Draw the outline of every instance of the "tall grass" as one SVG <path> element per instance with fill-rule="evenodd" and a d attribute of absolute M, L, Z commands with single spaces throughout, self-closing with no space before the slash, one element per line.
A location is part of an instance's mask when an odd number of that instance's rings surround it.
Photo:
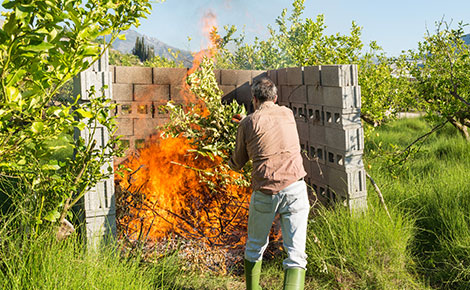
<path fill-rule="evenodd" d="M 391 174 L 388 168 L 388 164 L 379 158 L 366 160 L 372 167 L 368 170 L 381 187 L 387 203 L 393 209 L 405 212 L 415 220 L 416 235 L 412 241 L 411 246 L 419 271 L 435 288 L 452 289 L 470 289 L 470 146 L 450 124 L 428 138 L 422 146 L 420 151 L 399 170 L 400 174 Z M 378 135 L 373 136 L 368 145 L 368 152 L 375 149 L 374 144 L 382 143 L 383 147 L 393 143 L 398 143 L 403 147 L 417 137 L 429 130 L 424 121 L 420 119 L 413 120 L 400 120 L 380 129 Z"/>
<path fill-rule="evenodd" d="M 56 241 L 53 235 L 44 232 L 33 239 L 25 235 L 8 237 L 1 242 L 0 261 L 0 289 L 174 289 L 174 279 L 180 272 L 174 255 L 170 255 L 153 264 L 144 263 L 137 257 L 126 259 L 122 257 L 115 247 L 104 248 L 95 252 L 86 251 L 84 244 L 76 235 L 64 241 Z"/>
<path fill-rule="evenodd" d="M 423 289 L 424 287 L 415 281 L 415 277 L 409 272 L 409 266 L 413 262 L 409 248 L 414 233 L 413 220 L 398 212 L 393 212 L 393 222 L 383 209 L 370 205 L 367 211 L 353 214 L 345 208 L 338 207 L 333 210 L 324 208 L 320 209 L 310 222 L 307 242 L 308 266 L 307 275 L 316 278 L 319 289 Z"/>

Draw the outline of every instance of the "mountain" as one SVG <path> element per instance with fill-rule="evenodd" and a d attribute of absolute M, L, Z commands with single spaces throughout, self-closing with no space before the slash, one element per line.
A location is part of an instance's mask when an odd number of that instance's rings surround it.
<path fill-rule="evenodd" d="M 122 53 L 132 53 L 132 49 L 134 48 L 137 37 L 143 37 L 146 44 L 154 47 L 155 54 L 166 58 L 173 59 L 171 55 L 168 51 L 169 48 L 174 52 L 180 51 L 178 59 L 183 61 L 185 66 L 190 67 L 192 63 L 193 57 L 189 51 L 179 49 L 166 44 L 156 38 L 141 34 L 133 30 L 128 30 L 121 33 L 127 36 L 125 40 L 116 39 L 112 45 L 113 49 L 120 51 Z"/>

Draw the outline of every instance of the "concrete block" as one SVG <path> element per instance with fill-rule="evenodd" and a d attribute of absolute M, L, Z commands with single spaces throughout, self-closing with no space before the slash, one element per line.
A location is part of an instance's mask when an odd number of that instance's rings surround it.
<path fill-rule="evenodd" d="M 290 85 L 296 85 L 296 86 L 305 84 L 304 83 L 303 78 L 303 68 L 301 67 L 296 67 L 292 68 L 288 68 L 286 69 L 287 79 L 287 83 Z"/>
<path fill-rule="evenodd" d="M 361 114 L 360 109 L 350 110 L 345 110 L 340 108 L 324 106 L 323 109 L 325 112 L 325 126 L 335 128 L 345 128 L 355 126 L 360 126 L 362 123 L 361 118 Z"/>
<path fill-rule="evenodd" d="M 367 193 L 365 192 L 363 196 L 360 197 L 347 200 L 347 205 L 351 212 L 361 212 L 367 209 L 368 205 L 367 204 Z"/>
<path fill-rule="evenodd" d="M 250 84 L 252 79 L 251 72 L 252 71 L 244 70 L 221 70 L 221 84 L 224 85 L 242 85 L 246 83 Z"/>
<path fill-rule="evenodd" d="M 135 85 L 134 86 L 134 101 L 140 101 L 138 102 L 147 101 L 155 101 L 159 100 L 168 101 L 170 100 L 170 86 L 168 85 L 141 85 L 137 84 Z"/>
<path fill-rule="evenodd" d="M 161 101 L 154 101 L 153 104 L 153 117 L 156 118 L 164 118 L 168 119 L 169 118 L 169 114 L 164 106 L 169 102 L 167 101 L 159 100 Z"/>
<path fill-rule="evenodd" d="M 85 228 L 88 249 L 99 249 L 102 244 L 109 243 L 109 239 L 116 236 L 116 219 L 115 214 L 112 214 L 104 216 L 98 216 L 86 219 Z"/>
<path fill-rule="evenodd" d="M 327 155 L 326 164 L 331 167 L 344 170 L 351 167 L 363 167 L 364 165 L 362 157 L 362 154 L 356 154 L 347 151 L 339 150 L 326 146 L 325 151 Z"/>
<path fill-rule="evenodd" d="M 334 149 L 342 150 L 350 152 L 352 154 L 359 154 L 363 152 L 364 146 L 364 134 L 362 126 L 356 126 L 343 129 L 328 128 L 325 132 L 326 145 Z"/>
<path fill-rule="evenodd" d="M 98 72 L 92 71 L 86 70 L 88 71 L 81 72 L 78 77 L 74 78 L 74 87 L 73 92 L 74 96 L 80 94 L 82 100 L 89 100 L 91 96 L 90 94 L 90 90 L 93 86 L 95 91 L 95 96 L 106 96 L 107 98 L 111 98 L 112 91 L 111 84 L 111 72 Z"/>
<path fill-rule="evenodd" d="M 358 86 L 357 67 L 356 65 L 322 65 L 321 68 L 321 86 L 334 87 Z"/>
<path fill-rule="evenodd" d="M 289 106 L 293 112 L 293 114 L 296 120 L 306 121 L 307 117 L 307 111 L 306 106 L 305 104 L 295 103 L 289 103 Z"/>
<path fill-rule="evenodd" d="M 306 107 L 307 112 L 307 116 L 309 124 L 316 125 L 324 125 L 324 119 L 322 119 L 323 106 L 319 105 L 315 105 L 307 104 Z"/>
<path fill-rule="evenodd" d="M 307 104 L 307 87 L 302 85 L 297 85 L 299 86 L 281 86 L 282 100 L 289 102 L 305 104 Z"/>
<path fill-rule="evenodd" d="M 116 83 L 133 84 L 152 84 L 152 68 L 148 67 L 133 67 L 115 66 L 116 78 Z"/>
<path fill-rule="evenodd" d="M 153 68 L 153 84 L 162 85 L 183 85 L 185 81 L 186 76 L 188 72 L 188 68 L 155 68 L 157 67 Z"/>
<path fill-rule="evenodd" d="M 309 128 L 308 123 L 304 120 L 296 120 L 296 125 L 298 133 L 300 139 L 309 140 Z M 304 148 L 302 149 L 308 152 L 308 147 Z"/>
<path fill-rule="evenodd" d="M 152 118 L 153 116 L 153 106 L 152 102 L 122 102 L 117 105 L 117 116 L 120 118 Z"/>
<path fill-rule="evenodd" d="M 132 118 L 116 118 L 117 126 L 117 131 L 116 129 L 115 135 L 120 136 L 118 135 L 128 136 L 132 136 L 134 133 L 134 128 L 133 123 L 134 123 Z"/>
<path fill-rule="evenodd" d="M 321 125 L 317 125 L 309 123 L 308 122 L 309 137 L 309 141 L 318 144 L 326 144 L 326 129 L 325 127 Z"/>
<path fill-rule="evenodd" d="M 276 86 L 278 86 L 278 84 L 277 71 L 275 70 L 271 70 L 267 71 L 267 77 L 268 77 L 273 81 Z"/>
<path fill-rule="evenodd" d="M 309 175 L 313 180 L 317 180 L 323 182 L 321 183 L 327 184 L 328 180 L 327 174 L 328 172 L 326 165 L 321 163 L 316 160 L 312 160 L 311 159 L 309 169 L 310 167 L 310 171 L 308 171 Z"/>
<path fill-rule="evenodd" d="M 323 91 L 324 105 L 327 106 L 353 110 L 359 109 L 361 106 L 361 94 L 360 87 L 356 86 L 351 86 L 349 87 L 323 87 Z"/>
<path fill-rule="evenodd" d="M 216 69 L 215 71 L 214 69 L 214 74 L 217 84 L 220 85 L 221 83 L 221 71 L 220 69 Z"/>
<path fill-rule="evenodd" d="M 287 80 L 287 70 L 286 68 L 282 68 L 277 70 L 277 77 L 278 85 L 280 86 L 285 85 L 289 85 L 288 81 Z"/>
<path fill-rule="evenodd" d="M 115 66 L 111 66 L 110 64 L 109 69 L 110 73 L 111 71 L 111 77 L 112 83 L 116 83 L 116 79 Z"/>
<path fill-rule="evenodd" d="M 355 198 L 363 196 L 366 189 L 366 177 L 364 167 L 358 166 L 360 167 L 349 167 L 344 170 L 328 167 L 328 184 L 331 189 L 337 193 L 348 198 Z"/>
<path fill-rule="evenodd" d="M 303 68 L 304 70 L 304 83 L 307 85 L 312 85 L 317 87 L 321 85 L 320 72 L 320 66 L 308 66 Z"/>
<path fill-rule="evenodd" d="M 326 146 L 322 144 L 317 143 L 313 142 L 315 141 L 309 140 L 309 149 L 310 157 L 312 160 L 321 164 L 326 164 L 326 155 L 327 157 L 326 150 Z"/>
<path fill-rule="evenodd" d="M 328 204 L 329 196 L 328 197 L 329 192 L 328 191 L 328 187 L 326 183 L 321 180 L 317 180 L 313 178 L 310 178 L 310 182 L 313 189 L 313 191 L 317 199 L 323 204 Z"/>
<path fill-rule="evenodd" d="M 251 73 L 251 80 L 250 84 L 253 84 L 253 82 L 263 77 L 267 77 L 267 72 L 262 70 L 252 70 Z"/>
<path fill-rule="evenodd" d="M 151 119 L 135 119 L 133 120 L 134 124 L 134 137 L 139 138 L 147 139 L 150 135 L 156 134 L 158 132 L 157 128 L 165 123 L 163 118 L 153 118 Z"/>
<path fill-rule="evenodd" d="M 84 196 L 84 200 L 85 218 L 107 215 L 114 215 L 116 210 L 114 195 L 114 182 L 113 178 L 109 178 L 101 181 L 96 184 L 93 188 L 86 192 Z"/>
<path fill-rule="evenodd" d="M 189 89 L 189 88 L 185 86 L 175 85 L 171 85 L 170 88 L 170 100 L 177 104 L 187 104 L 195 101 L 196 98 Z"/>
<path fill-rule="evenodd" d="M 307 103 L 313 105 L 322 105 L 324 104 L 323 87 L 319 86 L 309 85 L 307 85 Z"/>
<path fill-rule="evenodd" d="M 113 100 L 120 101 L 129 101 L 129 102 L 133 100 L 133 85 L 131 84 L 118 84 L 114 83 L 112 84 L 113 92 Z"/>
<path fill-rule="evenodd" d="M 309 147 L 308 140 L 309 139 L 304 138 L 299 136 L 299 140 L 301 151 L 302 156 L 303 156 L 308 154 L 308 151 L 307 151 Z"/>

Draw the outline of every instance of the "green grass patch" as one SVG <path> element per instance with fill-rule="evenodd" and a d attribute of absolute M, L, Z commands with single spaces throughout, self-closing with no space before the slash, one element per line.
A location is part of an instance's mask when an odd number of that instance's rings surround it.
<path fill-rule="evenodd" d="M 366 160 L 370 167 L 369 171 L 381 188 L 387 203 L 393 210 L 403 211 L 415 220 L 416 233 L 410 245 L 419 273 L 436 288 L 451 289 L 470 289 L 470 200 L 470 146 L 452 126 L 448 125 L 428 138 L 422 145 L 420 151 L 409 159 L 404 166 L 394 171 L 400 174 L 390 174 L 387 162 L 381 158 L 371 158 L 370 151 L 376 149 L 375 145 L 381 142 L 384 147 L 397 142 L 405 146 L 421 135 L 429 131 L 430 127 L 421 119 L 410 119 L 397 121 L 379 129 L 369 142 Z M 374 196 L 373 189 L 369 189 L 369 195 L 373 201 Z"/>

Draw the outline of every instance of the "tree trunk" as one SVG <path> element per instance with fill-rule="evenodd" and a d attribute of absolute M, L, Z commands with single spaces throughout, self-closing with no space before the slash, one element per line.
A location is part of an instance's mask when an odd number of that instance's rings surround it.
<path fill-rule="evenodd" d="M 470 135 L 469 131 L 468 126 L 465 125 L 458 121 L 453 118 L 449 118 L 449 120 L 452 124 L 453 125 L 457 128 L 465 139 L 469 142 L 470 142 Z"/>

